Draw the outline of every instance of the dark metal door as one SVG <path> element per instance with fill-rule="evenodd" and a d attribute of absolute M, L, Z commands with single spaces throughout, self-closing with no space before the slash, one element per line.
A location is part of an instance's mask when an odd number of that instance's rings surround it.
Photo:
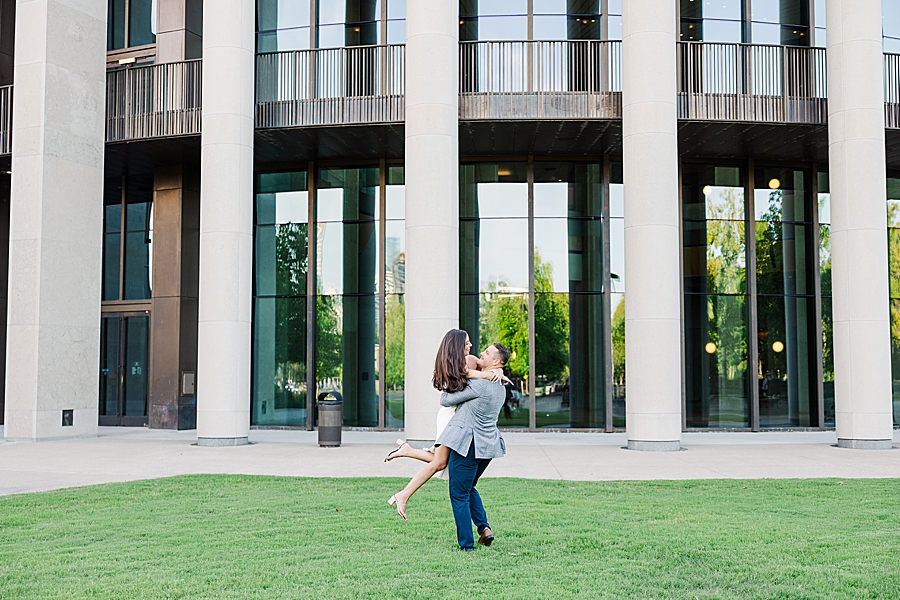
<path fill-rule="evenodd" d="M 99 382 L 99 424 L 103 426 L 145 426 L 148 422 L 149 331 L 149 317 L 146 313 L 136 314 L 103 314 L 101 321 L 100 365 Z"/>

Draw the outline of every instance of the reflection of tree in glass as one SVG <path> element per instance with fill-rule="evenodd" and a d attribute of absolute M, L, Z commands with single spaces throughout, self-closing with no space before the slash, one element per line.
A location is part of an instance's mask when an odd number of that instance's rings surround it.
<path fill-rule="evenodd" d="M 900 298 L 900 229 L 890 228 L 888 232 L 889 282 L 889 295 L 891 299 Z M 890 301 L 890 308 L 893 378 L 895 380 L 900 379 L 900 302 Z M 900 202 L 888 202 L 888 224 L 900 223 Z"/>
<path fill-rule="evenodd" d="M 756 225 L 757 265 L 756 272 L 759 294 L 776 294 L 783 295 L 785 291 L 784 255 L 785 231 L 791 226 L 782 223 L 782 190 L 773 190 L 769 195 L 769 207 Z M 786 356 L 782 353 L 776 353 L 770 349 L 775 341 L 786 342 L 786 315 L 783 301 L 765 301 L 757 300 L 759 330 L 759 378 L 767 376 L 771 379 L 787 379 Z"/>
<path fill-rule="evenodd" d="M 482 347 L 479 352 L 492 343 L 499 342 L 506 346 L 511 352 L 511 358 L 505 369 L 510 376 L 520 379 L 526 379 L 528 374 L 528 338 L 527 315 L 527 298 L 525 294 L 510 295 L 497 292 L 497 288 L 506 287 L 504 282 L 495 283 L 491 281 L 488 293 L 482 295 L 482 301 L 479 328 L 479 337 Z"/>
<path fill-rule="evenodd" d="M 823 303 L 821 312 L 822 330 L 822 345 L 823 381 L 833 381 L 834 377 L 833 344 L 833 318 L 829 303 Z M 831 236 L 830 225 L 820 225 L 819 232 L 820 291 L 823 296 L 831 296 Z"/>
<path fill-rule="evenodd" d="M 536 345 L 535 360 L 535 368 L 537 376 L 544 376 L 547 381 L 560 381 L 568 375 L 569 359 L 569 337 L 568 298 L 566 294 L 553 294 L 553 267 L 551 263 L 542 261 L 537 246 L 534 253 L 535 267 L 534 271 L 535 287 L 535 341 Z"/>
<path fill-rule="evenodd" d="M 708 204 L 707 237 L 707 263 L 708 289 L 710 293 L 725 293 L 730 294 L 743 293 L 745 288 L 745 251 L 743 215 L 743 192 L 738 188 L 728 188 L 719 194 L 716 202 Z"/>
<path fill-rule="evenodd" d="M 341 376 L 342 370 L 342 336 L 338 302 L 342 301 L 340 296 L 317 296 L 316 325 L 316 378 L 320 381 L 324 379 Z"/>
<path fill-rule="evenodd" d="M 611 326 L 613 369 L 613 383 L 617 386 L 624 386 L 626 382 L 625 377 L 625 299 L 623 295 L 612 317 Z"/>
<path fill-rule="evenodd" d="M 275 359 L 275 380 L 287 394 L 277 394 L 276 397 L 285 400 L 277 403 L 277 408 L 304 407 L 306 402 L 305 393 L 298 393 L 294 396 L 296 390 L 305 387 L 306 373 L 306 316 L 303 303 L 284 299 L 275 301 L 276 311 Z M 307 227 L 303 224 L 286 224 L 278 226 L 275 238 L 276 272 L 276 289 L 278 295 L 305 298 L 306 293 L 307 259 Z"/>
<path fill-rule="evenodd" d="M 405 322 L 405 313 L 402 295 L 388 295 L 386 299 L 385 312 L 386 345 L 385 356 L 385 380 L 388 389 L 402 389 L 404 382 Z"/>

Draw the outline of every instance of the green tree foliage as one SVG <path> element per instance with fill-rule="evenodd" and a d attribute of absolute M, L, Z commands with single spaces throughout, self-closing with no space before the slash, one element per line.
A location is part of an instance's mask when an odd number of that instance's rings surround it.
<path fill-rule="evenodd" d="M 625 298 L 623 294 L 621 301 L 616 308 L 612 317 L 611 326 L 613 369 L 613 384 L 620 386 L 624 386 L 626 382 L 625 371 Z"/>
<path fill-rule="evenodd" d="M 342 335 L 340 313 L 340 308 L 341 296 L 317 296 L 316 325 L 316 376 L 318 380 L 342 376 Z"/>
<path fill-rule="evenodd" d="M 306 224 L 285 224 L 277 226 L 275 238 L 276 278 L 276 290 L 279 295 L 291 297 L 275 299 L 276 313 L 275 356 L 275 383 L 282 388 L 276 395 L 277 408 L 305 406 L 306 398 L 303 392 L 295 394 L 290 390 L 297 390 L 306 381 L 306 306 L 305 302 L 308 267 L 307 253 L 308 231 Z"/>
<path fill-rule="evenodd" d="M 402 295 L 392 295 L 387 295 L 385 309 L 385 335 L 386 339 L 385 360 L 385 381 L 388 389 L 403 388 L 405 377 L 404 372 L 405 366 L 404 362 L 405 352 L 405 308 Z"/>
<path fill-rule="evenodd" d="M 542 261 L 538 249 L 535 248 L 534 258 L 535 298 L 535 340 L 536 344 L 535 361 L 536 374 L 545 377 L 547 381 L 559 381 L 568 375 L 569 361 L 569 335 L 568 296 L 564 294 L 553 294 L 553 267 L 551 263 Z"/>

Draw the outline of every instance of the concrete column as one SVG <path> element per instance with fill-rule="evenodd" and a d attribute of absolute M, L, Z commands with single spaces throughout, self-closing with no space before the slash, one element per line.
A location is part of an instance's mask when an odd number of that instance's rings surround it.
<path fill-rule="evenodd" d="M 255 28 L 255 2 L 251 0 L 204 0 L 203 75 L 202 107 L 200 237 L 200 271 L 198 337 L 197 407 L 198 441 L 200 445 L 238 445 L 247 443 L 250 414 L 251 326 L 252 298 L 252 240 Z"/>
<path fill-rule="evenodd" d="M 829 169 L 832 223 L 832 264 L 836 425 L 839 447 L 873 449 L 890 448 L 892 439 L 892 393 L 890 355 L 890 333 L 886 220 L 886 159 L 885 152 L 882 29 L 882 0 L 827 0 L 827 53 L 829 148 Z"/>
<path fill-rule="evenodd" d="M 31 0 L 17 5 L 16 22 L 9 295 L 5 438 L 36 440 L 96 435 L 98 419 L 98 384 L 101 280 L 104 140 L 106 4 L 104 0 L 74 2 L 55 0 Z M 63 426 L 63 411 L 72 411 L 71 426 Z"/>
<path fill-rule="evenodd" d="M 435 356 L 442 337 L 450 329 L 458 327 L 459 302 L 458 265 L 459 248 L 458 211 L 459 152 L 458 147 L 458 2 L 454 0 L 411 0 L 407 5 L 405 163 L 406 221 L 406 240 L 405 425 L 407 437 L 417 441 L 434 440 L 435 422 L 439 406 L 439 394 L 431 385 Z"/>
<path fill-rule="evenodd" d="M 158 63 L 167 63 L 198 58 L 202 57 L 202 45 L 203 11 L 202 0 L 160 0 L 158 7 L 158 28 L 156 40 Z"/>
<path fill-rule="evenodd" d="M 670 0 L 629 0 L 623 3 L 623 147 L 625 222 L 625 267 L 628 283 L 625 299 L 626 353 L 626 424 L 628 448 L 638 450 L 674 451 L 680 448 L 682 416 L 682 347 L 680 301 L 681 295 L 678 179 L 676 42 L 677 38 L 676 4 Z"/>

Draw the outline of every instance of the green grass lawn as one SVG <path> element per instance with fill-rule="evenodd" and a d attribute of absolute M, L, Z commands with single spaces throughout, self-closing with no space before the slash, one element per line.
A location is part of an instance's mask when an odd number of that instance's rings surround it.
<path fill-rule="evenodd" d="M 900 480 L 791 480 L 585 483 L 487 479 L 479 486 L 497 538 L 493 546 L 470 554 L 457 551 L 445 481 L 432 480 L 413 498 L 405 524 L 385 501 L 403 483 L 398 479 L 305 479 L 238 476 L 187 476 L 159 480 L 98 486 L 0 498 L 0 598 L 115 598 L 277 598 L 524 598 L 674 598 L 820 598 L 825 599 L 900 598 Z"/>

